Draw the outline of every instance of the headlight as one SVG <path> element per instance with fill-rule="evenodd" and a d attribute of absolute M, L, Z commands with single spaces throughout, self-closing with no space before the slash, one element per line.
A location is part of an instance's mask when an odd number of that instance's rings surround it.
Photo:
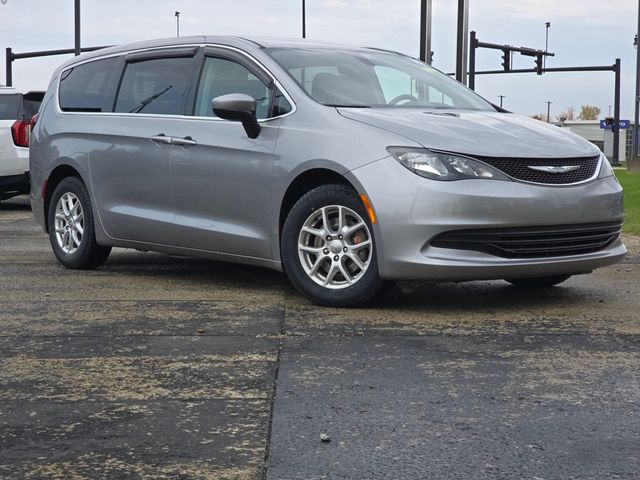
<path fill-rule="evenodd" d="M 425 149 L 398 147 L 388 147 L 387 151 L 400 163 L 408 169 L 419 175 L 430 179 L 448 181 L 476 178 L 509 180 L 507 176 L 494 168 L 477 160 L 453 154 L 436 152 Z"/>
<path fill-rule="evenodd" d="M 606 156 L 602 152 L 600 155 L 601 162 L 600 173 L 599 172 L 598 178 L 604 178 L 609 177 L 614 175 L 614 172 L 612 167 Z"/>

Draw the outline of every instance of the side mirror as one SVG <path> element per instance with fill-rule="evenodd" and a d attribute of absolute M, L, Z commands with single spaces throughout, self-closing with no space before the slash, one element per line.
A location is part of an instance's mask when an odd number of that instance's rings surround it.
<path fill-rule="evenodd" d="M 256 100 L 247 94 L 228 94 L 217 97 L 212 100 L 212 107 L 214 114 L 220 118 L 228 120 L 241 122 L 246 132 L 248 137 L 254 139 L 259 135 L 261 128 L 257 120 L 256 113 Z"/>

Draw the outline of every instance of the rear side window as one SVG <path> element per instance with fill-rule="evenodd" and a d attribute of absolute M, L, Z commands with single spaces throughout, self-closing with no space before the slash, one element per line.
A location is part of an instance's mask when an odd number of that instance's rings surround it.
<path fill-rule="evenodd" d="M 29 120 L 37 113 L 42 102 L 45 92 L 37 91 L 31 91 L 23 95 L 23 118 Z"/>
<path fill-rule="evenodd" d="M 114 57 L 83 64 L 65 71 L 61 75 L 59 95 L 61 110 L 66 111 L 107 112 L 112 111 L 117 79 L 117 73 L 115 69 L 119 59 Z"/>
<path fill-rule="evenodd" d="M 14 120 L 18 119 L 19 114 L 20 98 L 19 94 L 8 94 L 4 95 L 0 95 L 0 120 Z"/>
<path fill-rule="evenodd" d="M 184 115 L 186 102 L 189 91 L 193 59 L 189 57 L 178 57 L 174 58 L 159 58 L 127 64 L 117 97 L 115 111 L 122 113 L 160 114 Z"/>

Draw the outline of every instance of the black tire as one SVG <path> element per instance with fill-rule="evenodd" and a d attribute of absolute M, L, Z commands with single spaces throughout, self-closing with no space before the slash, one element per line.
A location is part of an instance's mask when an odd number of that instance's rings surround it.
<path fill-rule="evenodd" d="M 52 195 L 47 216 L 47 222 L 50 242 L 55 256 L 62 265 L 70 269 L 93 269 L 103 264 L 107 260 L 112 248 L 96 244 L 93 214 L 88 192 L 82 180 L 77 177 L 67 177 L 57 185 Z M 59 201 L 66 194 L 73 194 L 79 202 L 83 218 L 83 231 L 79 238 L 79 243 L 75 251 L 65 252 L 59 243 L 56 232 L 56 211 Z"/>
<path fill-rule="evenodd" d="M 336 307 L 352 307 L 364 305 L 384 295 L 394 284 L 379 277 L 374 234 L 367 212 L 357 194 L 353 189 L 344 185 L 332 184 L 314 188 L 298 200 L 287 216 L 281 236 L 281 255 L 285 271 L 293 284 L 302 294 L 318 305 Z M 370 258 L 365 262 L 366 268 L 359 271 L 359 275 L 353 284 L 337 289 L 332 289 L 315 282 L 305 270 L 298 249 L 298 243 L 304 223 L 319 209 L 330 206 L 339 206 L 346 207 L 357 214 L 366 224 L 371 241 Z M 324 257 L 330 265 L 333 252 Z M 342 273 L 337 272 L 337 277 L 346 280 Z M 349 261 L 345 252 L 345 263 Z M 366 249 L 365 256 L 370 252 Z M 328 271 L 325 277 L 330 277 Z M 353 237 L 361 234 L 355 233 Z"/>
<path fill-rule="evenodd" d="M 525 288 L 549 288 L 553 286 L 557 285 L 565 281 L 571 277 L 571 275 L 557 275 L 553 276 L 537 277 L 531 278 L 509 279 L 504 280 L 508 282 L 515 286 Z"/>

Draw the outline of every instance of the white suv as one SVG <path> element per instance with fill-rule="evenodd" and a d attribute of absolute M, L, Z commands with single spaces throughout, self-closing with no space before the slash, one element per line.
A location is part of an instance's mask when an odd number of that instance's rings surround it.
<path fill-rule="evenodd" d="M 0 200 L 29 192 L 29 148 L 30 120 L 37 112 L 45 92 L 36 91 L 23 94 L 11 87 L 0 87 Z"/>

